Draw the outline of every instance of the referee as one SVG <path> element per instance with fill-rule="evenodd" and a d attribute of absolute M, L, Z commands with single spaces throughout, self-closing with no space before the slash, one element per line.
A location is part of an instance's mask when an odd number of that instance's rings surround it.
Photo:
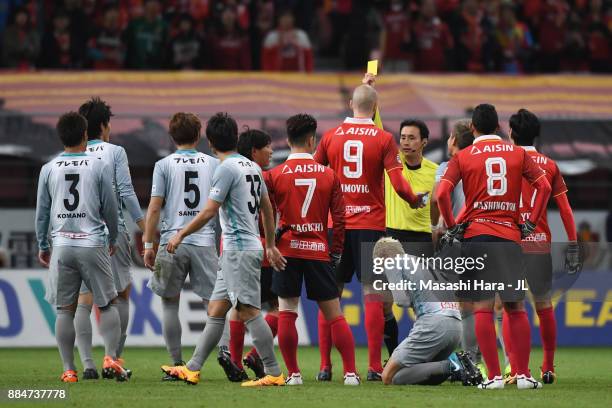
<path fill-rule="evenodd" d="M 425 207 L 417 209 L 413 209 L 404 201 L 400 198 L 391 186 L 389 178 L 385 175 L 386 234 L 400 241 L 406 253 L 411 255 L 428 257 L 433 255 L 434 249 L 432 241 L 432 230 L 430 212 L 430 199 Z M 403 164 L 403 175 L 412 187 L 415 193 L 429 193 L 429 199 L 433 189 L 438 165 L 423 157 L 423 149 L 428 144 L 429 129 L 423 121 L 415 119 L 409 119 L 402 122 L 400 126 L 400 158 Z"/>

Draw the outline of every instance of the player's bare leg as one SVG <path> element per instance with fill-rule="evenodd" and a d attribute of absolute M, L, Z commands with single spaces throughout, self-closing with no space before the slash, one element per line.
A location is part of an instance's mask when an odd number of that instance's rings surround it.
<path fill-rule="evenodd" d="M 91 292 L 80 293 L 78 299 L 78 303 L 74 317 L 74 328 L 76 336 L 76 342 L 80 357 L 84 370 L 83 379 L 98 379 L 99 375 L 92 354 L 92 334 L 91 313 L 93 305 L 93 296 Z"/>
<path fill-rule="evenodd" d="M 57 316 L 55 324 L 55 335 L 59 351 L 63 364 L 64 371 L 61 377 L 62 382 L 76 382 L 78 381 L 76 369 L 74 362 L 74 349 L 75 337 L 74 318 L 77 307 L 77 303 L 66 306 L 57 307 Z"/>
<path fill-rule="evenodd" d="M 554 369 L 554 359 L 556 348 L 556 323 L 553 305 L 550 296 L 546 298 L 538 299 L 535 302 L 535 306 L 538 316 L 540 324 L 540 330 L 543 352 L 543 360 L 541 368 L 541 375 L 542 381 L 546 384 L 551 384 L 555 381 L 556 377 Z"/>

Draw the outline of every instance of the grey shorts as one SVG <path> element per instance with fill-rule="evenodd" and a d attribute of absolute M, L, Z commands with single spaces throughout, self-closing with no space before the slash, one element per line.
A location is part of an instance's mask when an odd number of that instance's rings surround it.
<path fill-rule="evenodd" d="M 117 297 L 117 293 L 111 268 L 110 256 L 106 247 L 83 247 L 59 246 L 53 248 L 50 264 L 45 297 L 50 304 L 57 306 L 67 306 L 77 302 L 80 287 L 83 282 L 92 291 L 94 304 L 101 307 L 107 306 L 111 300 Z"/>
<path fill-rule="evenodd" d="M 179 296 L 188 275 L 193 290 L 198 296 L 206 300 L 210 299 L 215 283 L 219 262 L 215 246 L 197 246 L 189 244 L 181 244 L 173 255 L 167 252 L 165 244 L 159 247 L 155 262 L 155 270 L 148 284 L 149 288 L 156 294 L 161 297 L 173 298 Z"/>
<path fill-rule="evenodd" d="M 217 275 L 214 289 L 211 300 L 229 300 L 234 308 L 239 303 L 261 309 L 261 296 L 260 273 L 263 254 L 263 250 L 240 251 L 224 250 L 221 257 L 221 267 Z"/>
<path fill-rule="evenodd" d="M 391 358 L 397 363 L 403 366 L 408 366 L 421 363 L 440 361 L 447 359 L 450 354 L 460 345 L 461 335 L 461 321 L 455 318 L 438 314 L 425 315 L 417 319 L 407 338 L 404 339 L 393 352 Z"/>
<path fill-rule="evenodd" d="M 127 232 L 119 232 L 117 239 L 115 254 L 111 258 L 111 266 L 116 289 L 118 292 L 122 292 L 132 283 L 132 276 L 130 268 L 132 263 L 131 258 L 132 249 L 131 248 L 129 236 Z M 88 293 L 90 292 L 87 286 L 83 283 L 80 289 L 80 293 Z"/>

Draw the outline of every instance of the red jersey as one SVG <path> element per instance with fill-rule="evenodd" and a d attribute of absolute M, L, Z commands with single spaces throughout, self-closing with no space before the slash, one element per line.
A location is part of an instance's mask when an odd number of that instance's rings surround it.
<path fill-rule="evenodd" d="M 462 220 L 471 222 L 463 237 L 468 238 L 480 235 L 491 235 L 517 242 L 521 241 L 519 226 L 519 204 L 521 193 L 523 177 L 533 183 L 545 174 L 522 148 L 502 141 L 499 136 L 491 135 L 485 135 L 475 139 L 473 145 L 462 150 L 451 159 L 441 181 L 446 181 L 455 186 L 462 179 L 465 198 L 465 210 Z"/>
<path fill-rule="evenodd" d="M 370 118 L 346 118 L 343 124 L 326 132 L 319 144 L 314 159 L 324 165 L 329 165 L 334 170 L 340 181 L 346 207 L 345 211 L 346 229 L 385 230 L 384 175 L 384 170 L 402 169 L 397 146 L 391 134 L 377 127 Z"/>
<path fill-rule="evenodd" d="M 563 178 L 555 162 L 546 156 L 536 151 L 535 147 L 531 146 L 523 146 L 523 148 L 538 166 L 543 170 L 548 181 L 552 188 L 551 197 L 555 197 L 568 191 Z M 522 248 L 524 252 L 533 253 L 550 253 L 551 234 L 547 219 L 547 215 L 545 211 L 536 224 L 537 226 L 535 231 L 523 240 Z M 530 183 L 523 179 L 519 209 L 520 207 L 521 222 L 524 222 L 530 218 L 533 210 L 537 192 Z"/>
<path fill-rule="evenodd" d="M 280 218 L 279 229 L 284 231 L 276 245 L 284 257 L 329 261 L 329 254 L 327 230 L 327 218 L 330 211 L 334 220 L 334 232 L 331 253 L 342 253 L 344 241 L 344 204 L 339 180 L 332 169 L 315 162 L 311 154 L 290 154 L 286 162 L 269 171 L 266 180 L 268 191 L 276 206 Z"/>

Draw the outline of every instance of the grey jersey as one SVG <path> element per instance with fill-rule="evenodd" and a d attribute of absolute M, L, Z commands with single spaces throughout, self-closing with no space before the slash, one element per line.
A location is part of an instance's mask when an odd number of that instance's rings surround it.
<path fill-rule="evenodd" d="M 439 314 L 461 319 L 458 302 L 441 301 L 437 293 L 432 290 L 426 288 L 422 283 L 436 280 L 432 273 L 426 268 L 419 266 L 412 270 L 392 268 L 385 269 L 385 273 L 390 283 L 399 283 L 405 281 L 413 282 L 413 290 L 392 290 L 394 301 L 399 305 L 405 307 L 412 307 L 416 314 L 417 318 L 429 314 Z M 410 258 L 417 258 L 411 255 L 404 255 Z"/>
<path fill-rule="evenodd" d="M 209 198 L 222 204 L 220 217 L 223 234 L 223 248 L 229 250 L 262 250 L 258 224 L 261 197 L 268 194 L 261 170 L 258 165 L 241 155 L 237 154 L 232 154 L 221 163 L 215 172 Z"/>
<path fill-rule="evenodd" d="M 116 197 L 118 205 L 118 211 L 119 227 L 121 231 L 127 231 L 122 208 L 125 206 L 134 222 L 138 222 L 144 218 L 143 214 L 133 187 L 128 164 L 127 156 L 124 148 L 119 146 L 97 139 L 88 141 L 87 150 L 88 154 L 100 158 L 103 162 L 107 164 L 112 171 L 113 185 L 116 193 Z"/>
<path fill-rule="evenodd" d="M 195 217 L 205 206 L 212 183 L 213 175 L 219 164 L 219 160 L 203 153 L 192 150 L 179 150 L 159 161 L 155 164 L 151 196 L 164 198 L 165 202 L 162 210 L 160 244 L 166 244 L 173 235 L 192 221 Z M 199 246 L 215 246 L 215 236 L 214 227 L 217 221 L 216 217 L 202 228 L 184 239 L 184 243 Z"/>
<path fill-rule="evenodd" d="M 465 197 L 463 189 L 462 181 L 459 181 L 452 193 L 451 197 L 453 212 L 454 216 L 456 217 L 465 204 Z M 442 162 L 437 169 L 435 177 L 435 182 L 439 183 L 448 165 L 448 162 Z"/>
<path fill-rule="evenodd" d="M 53 246 L 68 246 L 91 247 L 104 246 L 107 242 L 105 223 L 108 228 L 108 242 L 114 245 L 117 238 L 118 227 L 117 204 L 112 184 L 112 172 L 102 160 L 84 153 L 73 154 L 63 153 L 43 166 L 39 176 L 36 213 L 36 230 L 39 248 L 46 251 L 49 247 L 48 236 L 50 226 Z"/>

